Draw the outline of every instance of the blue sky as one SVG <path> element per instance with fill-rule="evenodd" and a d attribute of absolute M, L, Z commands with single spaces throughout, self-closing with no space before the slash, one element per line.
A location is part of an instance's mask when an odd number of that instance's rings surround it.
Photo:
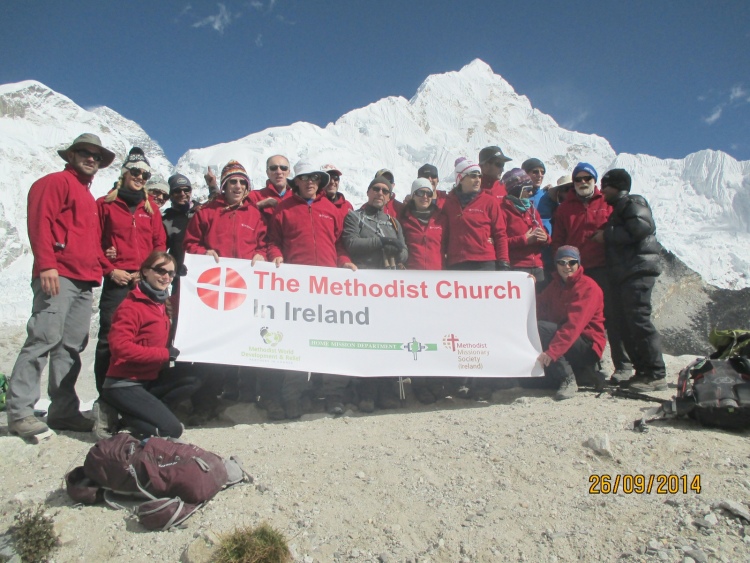
<path fill-rule="evenodd" d="M 675 158 L 706 148 L 722 150 L 741 160 L 750 160 L 750 0 L 512 1 L 413 1 L 306 0 L 144 1 L 110 2 L 79 0 L 75 2 L 4 0 L 0 5 L 2 19 L 0 84 L 35 78 L 86 108 L 105 105 L 140 124 L 164 149 L 173 163 L 187 150 L 233 140 L 269 127 L 304 121 L 323 126 L 351 110 L 393 94 L 410 98 L 427 75 L 455 70 L 480 57 L 536 107 L 565 127 L 606 137 L 617 151 Z"/>

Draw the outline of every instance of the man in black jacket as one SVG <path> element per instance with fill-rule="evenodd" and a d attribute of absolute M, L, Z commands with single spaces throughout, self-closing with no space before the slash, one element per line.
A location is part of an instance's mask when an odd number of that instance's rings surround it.
<path fill-rule="evenodd" d="M 661 248 L 655 237 L 655 225 L 650 207 L 642 196 L 630 195 L 631 177 L 625 169 L 612 169 L 601 178 L 601 190 L 607 203 L 614 208 L 601 234 L 605 243 L 606 263 L 612 291 L 610 293 L 613 322 L 619 325 L 625 347 L 634 365 L 635 375 L 628 382 L 630 388 L 641 393 L 667 389 L 665 365 L 662 357 L 660 336 L 651 320 L 651 293 L 657 277 L 661 272 L 659 253 Z"/>

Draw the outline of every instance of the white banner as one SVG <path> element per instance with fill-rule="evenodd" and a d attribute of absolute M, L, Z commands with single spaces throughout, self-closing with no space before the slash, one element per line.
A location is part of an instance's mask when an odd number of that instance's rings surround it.
<path fill-rule="evenodd" d="M 534 283 L 527 274 L 515 272 L 464 272 L 446 271 L 352 270 L 282 264 L 278 269 L 272 263 L 222 258 L 218 264 L 209 256 L 185 255 L 187 275 L 181 278 L 179 314 L 175 345 L 181 351 L 179 361 L 242 365 L 356 376 L 406 376 L 517 377 L 540 376 L 544 373 L 536 360 L 541 350 L 536 321 Z"/>

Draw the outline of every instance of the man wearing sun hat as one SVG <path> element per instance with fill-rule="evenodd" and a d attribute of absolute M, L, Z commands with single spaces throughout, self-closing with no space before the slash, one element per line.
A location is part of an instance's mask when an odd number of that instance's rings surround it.
<path fill-rule="evenodd" d="M 31 284 L 34 296 L 31 317 L 27 324 L 27 337 L 13 369 L 7 399 L 9 432 L 28 438 L 46 432 L 48 428 L 86 432 L 92 430 L 93 422 L 80 414 L 75 386 L 81 367 L 80 355 L 87 345 L 92 308 L 92 289 L 101 283 L 104 258 L 100 245 L 100 227 L 96 202 L 90 192 L 91 183 L 98 170 L 111 164 L 115 156 L 113 152 L 103 147 L 98 136 L 87 133 L 76 138 L 70 146 L 57 152 L 67 164 L 63 171 L 50 174 L 36 181 L 28 193 L 28 225 L 30 244 L 34 259 Z M 51 401 L 48 412 L 48 425 L 34 416 L 34 406 L 41 396 L 40 381 L 48 356 L 50 363 L 48 389 Z"/>

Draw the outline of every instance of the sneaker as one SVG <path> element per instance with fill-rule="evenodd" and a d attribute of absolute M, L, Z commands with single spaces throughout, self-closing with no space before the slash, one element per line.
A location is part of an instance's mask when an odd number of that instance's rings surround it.
<path fill-rule="evenodd" d="M 638 376 L 631 379 L 629 383 L 628 389 L 638 392 L 643 392 L 643 393 L 666 390 L 668 387 L 665 377 L 657 379 L 649 376 Z"/>
<path fill-rule="evenodd" d="M 98 399 L 93 406 L 92 411 L 94 423 L 93 432 L 98 439 L 105 439 L 111 437 L 115 430 L 118 422 L 118 413 L 108 404 Z"/>
<path fill-rule="evenodd" d="M 555 399 L 559 401 L 573 398 L 577 392 L 578 388 L 575 377 L 575 375 L 571 372 L 561 384 L 555 395 Z"/>
<path fill-rule="evenodd" d="M 32 415 L 31 415 L 24 418 L 15 420 L 9 423 L 9 431 L 23 438 L 28 438 L 48 431 L 49 427 L 44 422 Z"/>
<path fill-rule="evenodd" d="M 52 420 L 48 420 L 48 427 L 53 430 L 63 431 L 86 432 L 90 432 L 94 429 L 95 421 L 86 417 L 79 413 L 74 416 Z"/>

